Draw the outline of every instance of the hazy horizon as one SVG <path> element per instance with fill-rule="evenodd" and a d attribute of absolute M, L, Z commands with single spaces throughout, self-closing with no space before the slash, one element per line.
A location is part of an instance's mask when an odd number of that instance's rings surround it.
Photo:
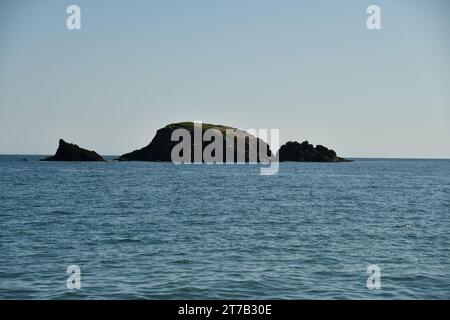
<path fill-rule="evenodd" d="M 50 1 L 7 1 L 0 2 L 0 154 L 54 154 L 60 138 L 103 155 L 119 155 L 146 146 L 159 128 L 174 122 L 200 120 L 206 123 L 222 124 L 245 129 L 280 129 L 280 143 L 307 140 L 314 145 L 321 144 L 336 151 L 339 156 L 354 158 L 415 158 L 450 159 L 450 22 L 448 18 L 449 1 L 335 1 L 268 1 L 264 3 L 255 0 L 218 2 L 204 1 Z M 366 28 L 366 8 L 372 4 L 380 5 L 382 14 L 382 30 L 370 31 Z M 81 30 L 67 30 L 66 25 L 66 9 L 71 3 L 81 7 Z"/>

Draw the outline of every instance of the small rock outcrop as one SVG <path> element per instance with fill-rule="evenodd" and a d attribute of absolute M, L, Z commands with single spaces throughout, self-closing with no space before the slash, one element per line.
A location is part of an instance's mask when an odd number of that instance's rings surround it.
<path fill-rule="evenodd" d="M 194 159 L 194 122 L 181 122 L 167 125 L 163 128 L 159 129 L 150 144 L 142 148 L 120 156 L 117 160 L 122 161 L 157 161 L 168 162 L 172 161 L 171 156 L 172 149 L 180 142 L 171 140 L 172 134 L 176 129 L 185 129 L 190 132 L 191 140 L 191 162 L 196 162 Z M 227 152 L 234 151 L 234 162 L 237 162 L 237 151 L 238 139 L 245 144 L 245 162 L 249 162 L 249 156 L 250 152 L 255 152 L 258 156 L 257 161 L 260 161 L 258 147 L 265 148 L 266 153 L 269 157 L 271 153 L 269 146 L 264 141 L 257 138 L 242 130 L 227 126 L 202 123 L 202 137 L 207 129 L 215 129 L 221 132 L 223 147 L 223 162 L 226 162 L 226 158 Z M 230 141 L 226 139 L 226 134 L 227 130 L 232 130 L 235 137 L 234 146 L 231 146 Z M 211 142 L 202 140 L 202 152 Z M 255 139 L 248 139 L 249 136 Z"/>
<path fill-rule="evenodd" d="M 280 162 L 290 161 L 295 162 L 349 162 L 351 161 L 337 156 L 335 151 L 327 148 L 321 145 L 318 145 L 315 147 L 307 141 L 302 142 L 302 143 L 290 141 L 283 145 L 281 147 L 278 154 Z"/>
<path fill-rule="evenodd" d="M 57 150 L 55 155 L 44 159 L 41 161 L 89 161 L 93 162 L 98 161 L 105 161 L 103 157 L 99 155 L 94 151 L 91 151 L 81 148 L 77 145 L 65 142 L 62 138 L 59 141 L 59 146 Z"/>

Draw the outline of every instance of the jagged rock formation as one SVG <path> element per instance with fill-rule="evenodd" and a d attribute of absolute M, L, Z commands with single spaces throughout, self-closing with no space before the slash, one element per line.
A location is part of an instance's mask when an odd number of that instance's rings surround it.
<path fill-rule="evenodd" d="M 290 141 L 283 145 L 280 149 L 278 154 L 280 162 L 288 161 L 299 162 L 347 162 L 351 161 L 343 158 L 338 157 L 335 151 L 327 148 L 321 145 L 318 145 L 315 147 L 307 141 L 301 143 L 295 142 Z"/>
<path fill-rule="evenodd" d="M 123 155 L 118 158 L 119 161 L 172 161 L 171 156 L 172 150 L 180 141 L 171 141 L 172 133 L 177 129 L 185 129 L 190 132 L 191 140 L 191 162 L 200 162 L 194 159 L 194 122 L 181 122 L 167 125 L 163 128 L 159 129 L 150 144 L 143 148 Z M 216 129 L 221 133 L 223 144 L 223 160 L 220 162 L 226 162 L 226 157 L 227 151 L 231 150 L 234 154 L 233 158 L 234 162 L 238 161 L 237 152 L 238 141 L 245 144 L 245 162 L 249 162 L 249 155 L 256 151 L 257 161 L 260 161 L 259 152 L 259 147 L 264 148 L 265 154 L 271 155 L 269 146 L 262 140 L 253 136 L 242 130 L 227 126 L 208 124 L 202 124 L 202 137 L 207 129 Z M 232 144 L 232 140 L 226 139 L 226 130 L 232 130 L 235 136 L 234 147 Z M 202 141 L 202 152 L 213 141 Z M 254 139 L 248 139 L 249 136 Z"/>
<path fill-rule="evenodd" d="M 57 150 L 55 155 L 44 159 L 41 161 L 105 161 L 104 158 L 97 154 L 96 152 L 87 150 L 79 147 L 77 145 L 65 142 L 62 138 L 59 141 L 59 146 Z"/>

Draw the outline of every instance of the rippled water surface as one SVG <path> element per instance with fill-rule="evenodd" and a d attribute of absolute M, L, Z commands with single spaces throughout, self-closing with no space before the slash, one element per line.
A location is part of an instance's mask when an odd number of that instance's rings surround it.
<path fill-rule="evenodd" d="M 39 162 L 37 157 L 0 156 L 0 299 L 83 299 L 88 298 L 105 299 L 209 299 L 224 298 L 277 299 L 330 298 L 335 299 L 450 298 L 450 160 L 381 160 L 359 159 L 351 163 L 282 163 L 277 176 L 260 176 L 257 165 L 176 165 L 165 163 L 63 163 Z M 70 292 L 66 287 L 66 267 L 73 264 L 81 268 L 81 290 Z M 381 267 L 381 290 L 370 290 L 366 287 L 367 267 L 373 263 Z"/>

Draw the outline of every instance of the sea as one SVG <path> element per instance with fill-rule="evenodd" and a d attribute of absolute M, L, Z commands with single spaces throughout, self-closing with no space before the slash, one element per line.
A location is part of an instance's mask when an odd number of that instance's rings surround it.
<path fill-rule="evenodd" d="M 103 163 L 59 162 L 41 162 L 42 156 L 4 156 L 0 157 L 0 299 L 450 299 L 450 160 L 388 159 L 356 159 L 348 163 L 281 163 L 278 175 L 260 176 L 260 166 L 253 164 L 211 165 L 113 161 L 114 157 Z"/>

